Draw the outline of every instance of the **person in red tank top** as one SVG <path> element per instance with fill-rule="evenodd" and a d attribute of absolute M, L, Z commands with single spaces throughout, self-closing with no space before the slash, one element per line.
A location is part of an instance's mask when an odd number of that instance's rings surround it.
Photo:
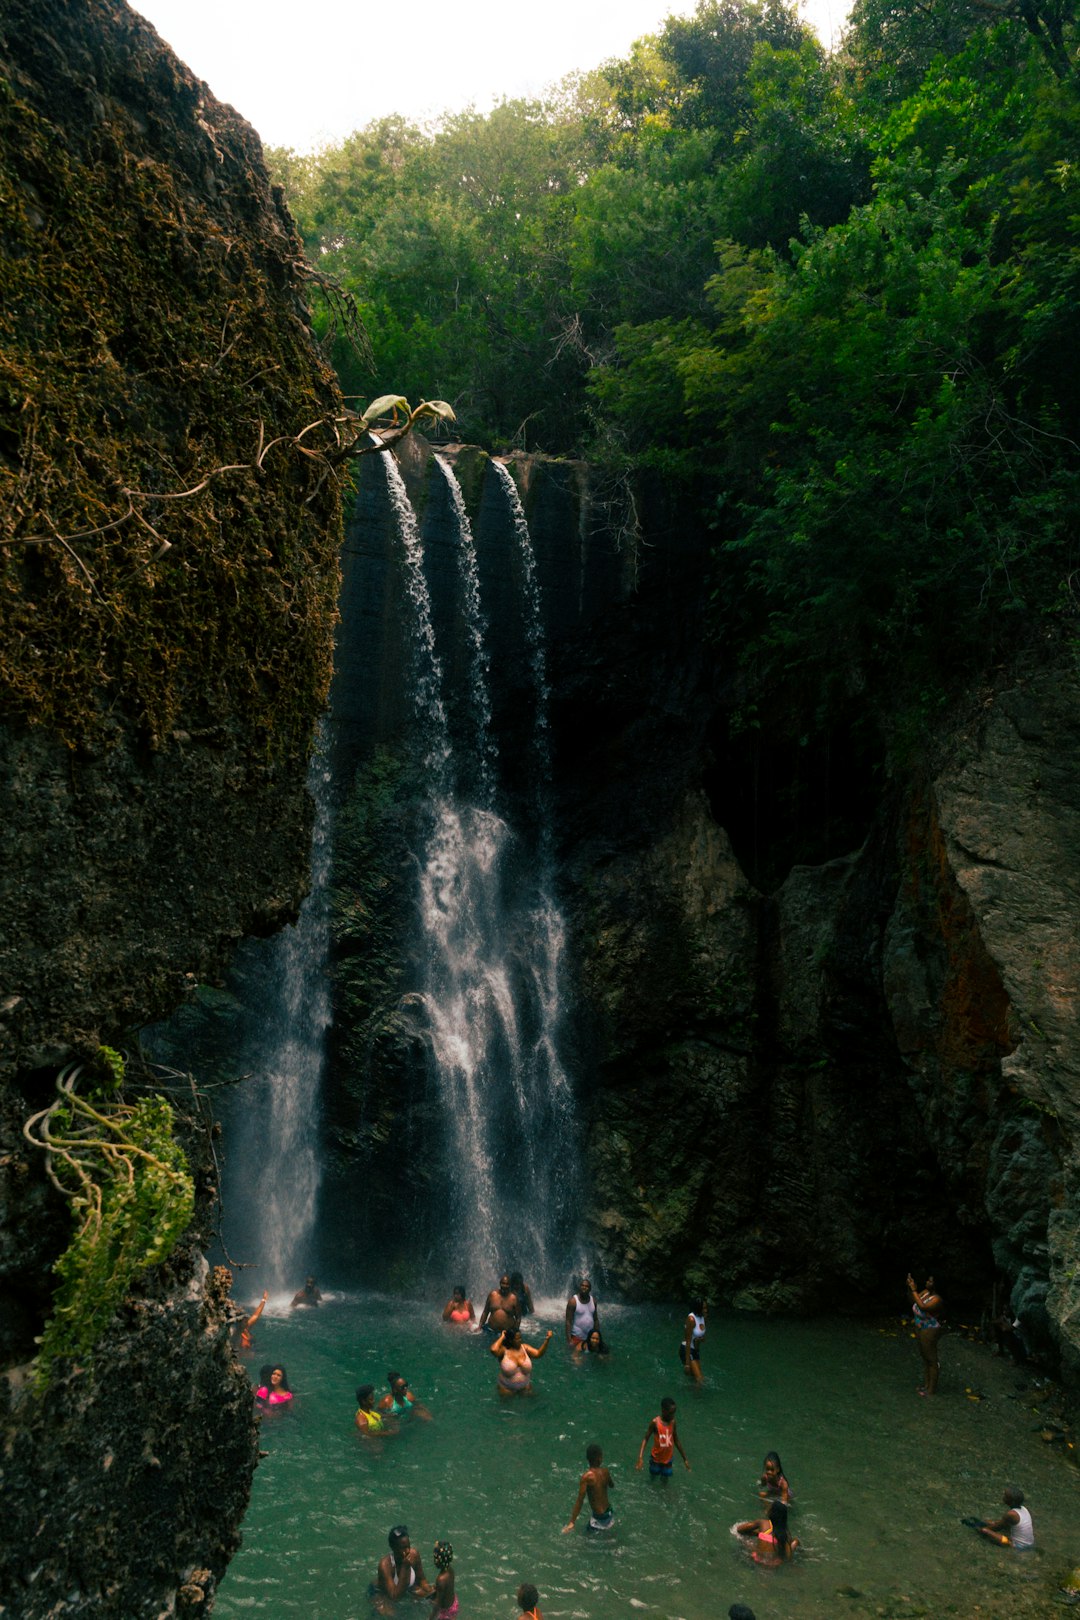
<path fill-rule="evenodd" d="M 673 1454 L 677 1449 L 688 1471 L 690 1465 L 679 1439 L 675 1418 L 676 1406 L 674 1399 L 667 1397 L 662 1400 L 660 1415 L 651 1420 L 642 1442 L 636 1467 L 639 1472 L 643 1468 L 645 1448 L 651 1437 L 653 1441 L 649 1469 L 651 1475 L 669 1478 L 673 1472 Z"/>

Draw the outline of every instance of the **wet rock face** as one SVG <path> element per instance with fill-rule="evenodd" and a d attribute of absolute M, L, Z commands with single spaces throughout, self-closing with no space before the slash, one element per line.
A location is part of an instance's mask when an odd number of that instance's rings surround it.
<path fill-rule="evenodd" d="M 984 1223 L 997 1265 L 1012 1286 L 1012 1304 L 1031 1331 L 1052 1335 L 1073 1375 L 1080 1368 L 1075 1261 L 1079 1218 L 1074 1171 L 1080 1099 L 1080 1048 L 1077 1037 L 1077 1000 L 1080 981 L 1080 719 L 1080 683 L 1072 658 L 1026 659 L 982 699 L 973 719 L 954 736 L 949 758 L 915 811 L 906 835 L 907 873 L 890 926 L 886 967 L 897 1034 L 945 1173 L 953 1179 L 967 1217 Z"/>
<path fill-rule="evenodd" d="M 1056 1344 L 1074 1375 L 1080 1360 L 1073 1322 L 1080 1276 L 1074 1145 L 1080 1084 L 1076 1013 L 1080 960 L 1077 871 L 1080 846 L 1079 682 L 1071 660 L 1050 651 L 1022 661 L 939 739 L 937 771 L 890 783 L 863 849 L 819 867 L 796 867 L 772 897 L 752 889 L 694 785 L 691 754 L 661 747 L 663 693 L 652 715 L 653 741 L 631 751 L 633 776 L 608 781 L 608 799 L 646 806 L 638 827 L 615 816 L 597 825 L 579 803 L 568 818 L 581 835 L 570 856 L 571 904 L 596 1084 L 588 1103 L 588 1172 L 594 1240 L 619 1285 L 633 1293 L 703 1292 L 748 1308 L 810 1309 L 900 1305 L 898 1283 L 908 1268 L 933 1272 L 952 1305 L 989 1306 L 995 1280 L 1037 1342 Z M 685 797 L 672 808 L 672 784 L 682 779 Z"/>
<path fill-rule="evenodd" d="M 220 1276 L 208 1276 L 200 1252 L 189 1248 L 172 1260 L 148 1291 L 125 1307 L 99 1346 L 92 1378 L 74 1367 L 39 1401 L 13 1373 L 0 1388 L 0 1418 L 4 1431 L 5 1554 L 0 1569 L 0 1603 L 23 1620 L 62 1615 L 87 1620 L 133 1620 L 207 1614 L 228 1559 L 239 1546 L 239 1522 L 246 1507 L 258 1444 L 250 1382 L 232 1356 L 228 1305 Z"/>
<path fill-rule="evenodd" d="M 56 1065 L 173 1008 L 196 979 L 214 975 L 242 935 L 272 931 L 294 915 L 306 886 L 311 811 L 304 783 L 313 728 L 328 687 L 338 571 L 339 487 L 290 447 L 291 436 L 340 405 L 335 383 L 312 346 L 298 237 L 267 177 L 257 136 L 188 72 L 121 0 L 10 0 L 0 15 L 0 177 L 5 198 L 4 296 L 0 309 L 0 1188 L 0 1365 L 8 1369 L 1 1442 L 6 1521 L 0 1556 L 0 1603 L 19 1616 L 203 1614 L 235 1542 L 256 1456 L 249 1390 L 231 1355 L 221 1286 L 206 1292 L 196 1239 L 138 1285 L 89 1368 L 64 1365 L 43 1399 L 26 1394 L 26 1370 L 51 1297 L 53 1263 L 68 1241 L 70 1217 L 20 1133 L 24 1119 L 50 1102 Z"/>

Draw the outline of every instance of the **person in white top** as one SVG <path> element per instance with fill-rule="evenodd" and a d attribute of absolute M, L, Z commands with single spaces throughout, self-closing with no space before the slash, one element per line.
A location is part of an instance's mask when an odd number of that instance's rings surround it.
<path fill-rule="evenodd" d="M 982 1534 L 1003 1545 L 1009 1545 L 1018 1550 L 1032 1549 L 1035 1545 L 1033 1527 L 1030 1512 L 1024 1505 L 1023 1493 L 1016 1486 L 1007 1486 L 1003 1494 L 1003 1501 L 1007 1510 L 999 1519 L 986 1522 L 979 1527 Z"/>
<path fill-rule="evenodd" d="M 567 1303 L 565 1317 L 565 1329 L 567 1342 L 574 1351 L 582 1351 L 591 1332 L 599 1327 L 597 1299 L 592 1295 L 590 1278 L 584 1275 L 578 1278 L 577 1293 L 571 1295 Z"/>
<path fill-rule="evenodd" d="M 705 1335 L 708 1306 L 704 1299 L 697 1299 L 693 1303 L 684 1323 L 683 1338 L 679 1348 L 679 1355 L 687 1375 L 699 1382 L 702 1377 L 700 1357 L 701 1341 Z"/>

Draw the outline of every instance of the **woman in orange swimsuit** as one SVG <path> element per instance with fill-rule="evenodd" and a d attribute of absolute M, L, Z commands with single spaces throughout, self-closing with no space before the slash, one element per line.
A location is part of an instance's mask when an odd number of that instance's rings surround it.
<path fill-rule="evenodd" d="M 471 1299 L 466 1297 L 466 1290 L 464 1285 L 456 1285 L 453 1290 L 452 1295 L 444 1307 L 442 1313 L 442 1320 L 456 1324 L 463 1324 L 475 1322 L 475 1312 Z"/>

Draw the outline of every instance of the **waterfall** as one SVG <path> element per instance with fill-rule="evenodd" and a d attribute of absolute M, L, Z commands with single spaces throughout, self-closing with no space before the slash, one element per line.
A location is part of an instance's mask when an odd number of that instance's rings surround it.
<path fill-rule="evenodd" d="M 418 528 L 399 471 L 387 456 L 386 471 L 400 532 L 409 611 L 416 723 L 424 756 L 427 790 L 417 847 L 418 980 L 404 999 L 420 1014 L 430 1082 L 444 1139 L 436 1155 L 440 1261 L 481 1293 L 504 1267 L 520 1266 L 531 1279 L 564 1279 L 566 1228 L 575 1213 L 570 1192 L 573 1131 L 572 1091 L 559 1055 L 560 966 L 565 930 L 552 894 L 549 831 L 527 834 L 513 826 L 513 813 L 500 804 L 498 756 L 491 733 L 491 678 L 475 546 L 459 485 L 449 465 L 436 457 L 454 516 L 458 557 L 458 611 L 466 654 L 468 725 L 451 735 Z M 522 569 L 521 593 L 537 717 L 534 776 L 548 772 L 547 699 L 539 594 L 534 567 Z"/>
<path fill-rule="evenodd" d="M 309 1250 L 314 1233 L 320 1176 L 318 1130 L 325 1041 L 332 1014 L 329 974 L 328 886 L 332 849 L 330 772 L 321 729 L 307 782 L 315 804 L 312 846 L 311 885 L 296 922 L 274 939 L 264 1014 L 266 1019 L 257 1060 L 259 1083 L 247 1100 L 251 1115 L 260 1121 L 255 1201 L 259 1226 L 258 1255 L 261 1281 L 270 1288 L 298 1287 L 313 1264 Z"/>

